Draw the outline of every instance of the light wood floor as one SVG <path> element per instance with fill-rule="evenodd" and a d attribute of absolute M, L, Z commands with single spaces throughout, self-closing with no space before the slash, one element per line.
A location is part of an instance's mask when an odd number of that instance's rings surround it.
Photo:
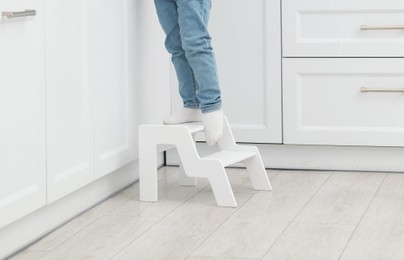
<path fill-rule="evenodd" d="M 267 170 L 273 187 L 273 192 L 257 192 L 252 190 L 245 169 L 227 168 L 239 207 L 234 209 L 217 207 L 212 193 L 207 181 L 201 179 L 197 187 L 182 187 L 178 185 L 177 167 L 164 167 L 159 170 L 159 203 L 141 203 L 138 196 L 139 188 L 137 183 L 100 204 L 71 221 L 11 259 L 75 259 L 123 259 L 206 260 L 233 259 L 306 259 L 315 260 L 350 259 L 354 260 L 389 259 L 400 260 L 404 259 L 404 174 L 359 172 L 306 171 L 289 171 Z"/>

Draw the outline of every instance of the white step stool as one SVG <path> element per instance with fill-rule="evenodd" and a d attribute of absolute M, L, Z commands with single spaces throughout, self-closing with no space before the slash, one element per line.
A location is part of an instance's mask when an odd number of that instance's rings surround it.
<path fill-rule="evenodd" d="M 241 145 L 236 144 L 229 124 L 226 116 L 224 116 L 223 127 L 223 134 L 218 143 L 220 151 L 204 157 L 200 157 L 196 148 L 194 138 L 196 132 L 205 131 L 202 122 L 187 123 L 174 125 L 160 125 L 144 124 L 139 127 L 139 157 L 140 201 L 158 201 L 157 176 L 157 152 L 165 151 L 170 149 L 177 148 L 181 163 L 180 167 L 181 181 L 181 185 L 196 185 L 196 177 L 208 178 L 218 205 L 228 207 L 237 207 L 237 203 L 224 168 L 238 162 L 245 164 L 251 180 L 254 190 L 260 190 L 271 191 L 271 186 L 257 147 L 253 146 Z"/>

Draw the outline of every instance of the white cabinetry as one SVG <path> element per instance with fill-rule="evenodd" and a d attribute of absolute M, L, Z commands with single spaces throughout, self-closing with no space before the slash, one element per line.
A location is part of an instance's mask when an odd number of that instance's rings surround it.
<path fill-rule="evenodd" d="M 216 55 L 225 110 L 238 142 L 256 143 L 262 153 L 265 166 L 271 168 L 300 169 L 403 171 L 404 165 L 401 159 L 404 153 L 404 95 L 402 91 L 404 87 L 404 2 L 400 0 L 372 1 L 330 0 L 254 0 L 246 2 L 239 0 L 214 1 L 209 26 Z M 172 106 L 174 110 L 181 106 L 174 70 L 172 68 Z M 179 159 L 174 151 L 167 153 L 167 164 L 179 164 Z M 212 150 L 204 144 L 199 144 L 201 154 Z"/>
<path fill-rule="evenodd" d="M 317 58 L 307 58 L 303 59 L 284 59 L 284 66 L 284 138 L 285 144 L 314 144 L 347 145 L 392 146 L 404 146 L 404 92 L 362 92 L 361 88 L 384 90 L 403 90 L 404 76 L 404 59 L 372 58 L 349 58 L 339 59 Z"/>
<path fill-rule="evenodd" d="M 245 0 L 222 0 L 214 1 L 210 18 L 209 29 L 212 36 L 212 44 L 216 55 L 224 112 L 228 117 L 237 142 L 266 143 L 282 143 L 281 90 L 281 69 L 280 0 L 249 0 L 247 4 Z M 175 72 L 172 66 L 171 72 L 172 78 L 172 110 L 174 111 L 183 105 L 179 95 Z M 204 140 L 204 135 L 197 135 L 197 140 Z"/>
<path fill-rule="evenodd" d="M 136 135 L 134 97 L 133 73 L 129 73 L 131 57 L 129 51 L 130 38 L 129 33 L 127 0 L 110 0 L 101 2 L 96 0 L 78 1 L 53 0 L 47 2 L 46 30 L 47 48 L 47 104 L 48 148 L 48 201 L 53 201 L 118 168 L 135 159 L 135 141 Z"/>
<path fill-rule="evenodd" d="M 47 1 L 46 12 L 46 52 L 47 80 L 46 84 L 47 120 L 47 166 L 48 188 L 48 202 L 52 202 L 59 198 L 92 181 L 94 177 L 94 122 L 93 107 L 94 101 L 93 86 L 89 85 L 88 66 L 88 36 L 86 28 L 87 20 L 87 1 L 74 0 L 70 1 L 58 0 Z"/>
<path fill-rule="evenodd" d="M 44 65 L 44 15 L 43 0 L 0 0 L 0 13 L 8 11 L 23 11 L 27 9 L 37 10 L 36 16 L 22 17 L 9 19 L 0 16 L 0 147 L 0 228 L 46 204 L 46 189 L 45 104 Z"/>
<path fill-rule="evenodd" d="M 36 16 L 9 19 L 0 18 L 0 121 L 0 155 L 2 159 L 0 166 L 0 228 L 45 205 L 49 204 L 119 168 L 136 159 L 136 120 L 134 74 L 134 49 L 133 16 L 133 4 L 128 0 L 70 0 L 0 0 L 0 11 L 22 11 L 26 9 L 33 9 L 37 12 Z"/>
<path fill-rule="evenodd" d="M 283 100 L 284 144 L 290 144 L 384 146 L 404 147 L 404 87 L 404 60 L 399 57 L 404 57 L 404 12 L 403 14 L 404 2 L 399 0 L 373 1 L 325 0 L 321 1 L 311 0 L 283 0 L 282 28 L 283 32 Z"/>
<path fill-rule="evenodd" d="M 87 7 L 88 19 L 87 29 L 88 35 L 88 65 L 89 85 L 93 86 L 94 100 L 95 177 L 98 178 L 117 169 L 135 159 L 136 141 L 137 136 L 135 98 L 134 69 L 134 36 L 131 29 L 135 27 L 133 17 L 131 0 L 109 0 L 100 2 L 99 0 L 90 0 Z"/>
<path fill-rule="evenodd" d="M 336 0 L 282 0 L 283 9 L 282 16 L 283 55 L 287 57 L 321 56 L 336 57 L 345 56 L 366 57 L 370 56 L 377 57 L 391 57 L 404 56 L 404 11 L 404 1 L 400 0 L 368 1 Z"/>

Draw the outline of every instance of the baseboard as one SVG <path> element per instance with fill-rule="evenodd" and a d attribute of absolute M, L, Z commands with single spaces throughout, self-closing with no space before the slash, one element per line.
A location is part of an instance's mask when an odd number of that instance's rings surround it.
<path fill-rule="evenodd" d="M 384 147 L 362 146 L 327 146 L 317 145 L 313 146 L 307 145 L 260 144 L 245 144 L 248 145 L 254 145 L 258 147 L 263 161 L 266 168 L 271 169 L 310 170 L 356 171 L 373 171 L 404 172 L 404 147 Z M 179 165 L 178 152 L 174 149 L 166 152 L 166 165 Z M 200 156 L 203 156 L 218 150 L 216 146 L 210 147 L 203 142 L 198 142 L 197 146 Z M 236 163 L 235 167 L 242 167 L 242 165 Z"/>
<path fill-rule="evenodd" d="M 7 226 L 0 229 L 0 259 L 6 258 L 12 255 L 41 238 L 82 213 L 110 197 L 138 180 L 138 162 L 137 160 L 120 168 L 113 172 L 57 201 L 42 208 L 18 220 Z M 158 156 L 158 163 L 159 167 L 164 166 L 164 157 L 162 152 Z"/>

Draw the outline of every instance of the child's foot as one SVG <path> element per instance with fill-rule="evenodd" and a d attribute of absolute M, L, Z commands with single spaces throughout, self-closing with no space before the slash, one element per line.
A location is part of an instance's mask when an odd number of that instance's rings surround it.
<path fill-rule="evenodd" d="M 163 123 L 167 125 L 184 123 L 198 121 L 202 121 L 202 114 L 200 110 L 201 109 L 195 108 L 196 109 L 190 108 L 183 108 L 178 111 L 172 115 L 164 119 Z"/>
<path fill-rule="evenodd" d="M 223 111 L 222 109 L 211 112 L 205 113 L 202 114 L 202 119 L 205 129 L 205 135 L 206 141 L 209 146 L 213 146 L 219 140 L 222 135 L 223 129 Z"/>

